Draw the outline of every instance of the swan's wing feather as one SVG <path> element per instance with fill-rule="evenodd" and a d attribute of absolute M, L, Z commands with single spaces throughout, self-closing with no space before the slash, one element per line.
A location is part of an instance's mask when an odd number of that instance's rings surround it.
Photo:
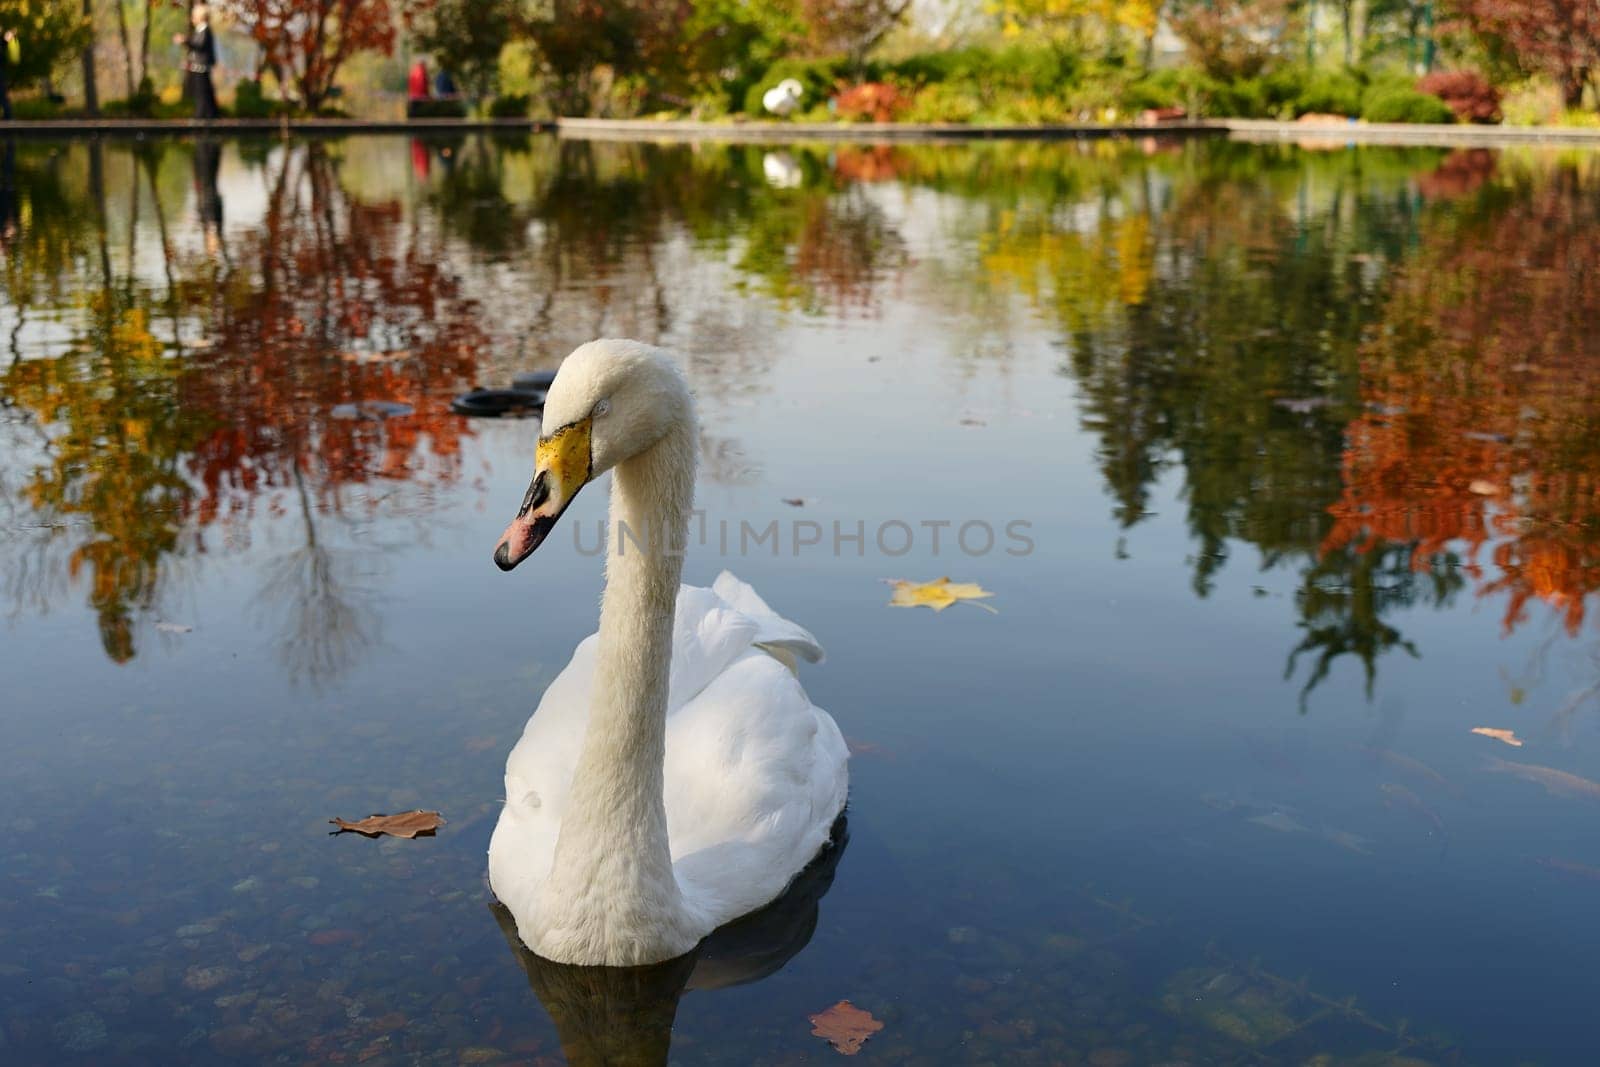
<path fill-rule="evenodd" d="M 760 627 L 756 620 L 732 606 L 710 589 L 684 585 L 680 587 L 675 615 L 668 702 L 669 715 L 695 697 L 732 662 L 747 651 L 757 638 Z"/>
<path fill-rule="evenodd" d="M 847 752 L 832 717 L 814 707 L 791 672 L 776 660 L 752 648 L 668 721 L 666 803 L 675 870 L 686 895 L 719 926 L 774 899 L 825 843 L 845 799 Z"/>
<path fill-rule="evenodd" d="M 808 630 L 774 612 L 751 586 L 724 569 L 713 583 L 712 591 L 727 604 L 756 622 L 757 628 L 754 643 L 788 651 L 810 663 L 821 663 L 824 657 L 824 652 L 819 642 Z"/>

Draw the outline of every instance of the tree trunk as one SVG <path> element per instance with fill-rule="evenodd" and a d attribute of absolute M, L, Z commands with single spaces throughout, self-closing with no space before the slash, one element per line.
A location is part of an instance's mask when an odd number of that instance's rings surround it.
<path fill-rule="evenodd" d="M 122 0 L 115 0 L 115 4 L 119 36 L 124 55 L 126 95 L 131 100 L 134 95 L 134 59 L 128 29 L 125 9 Z"/>
<path fill-rule="evenodd" d="M 93 38 L 82 52 L 82 62 L 84 86 L 85 110 L 91 116 L 98 115 L 99 105 L 96 81 L 96 69 Z M 82 12 L 85 17 L 92 20 L 93 14 L 92 0 L 82 0 Z"/>
<path fill-rule="evenodd" d="M 1341 27 L 1343 43 L 1343 62 L 1346 67 L 1353 67 L 1354 55 L 1353 7 L 1354 0 L 1341 0 Z"/>
<path fill-rule="evenodd" d="M 1569 110 L 1576 110 L 1582 108 L 1584 92 L 1588 78 L 1588 71 L 1583 68 L 1570 68 L 1564 71 L 1561 79 L 1564 107 Z"/>
<path fill-rule="evenodd" d="M 149 76 L 149 47 L 153 21 L 155 0 L 145 0 L 143 24 L 141 30 L 139 61 L 139 82 L 141 86 Z"/>

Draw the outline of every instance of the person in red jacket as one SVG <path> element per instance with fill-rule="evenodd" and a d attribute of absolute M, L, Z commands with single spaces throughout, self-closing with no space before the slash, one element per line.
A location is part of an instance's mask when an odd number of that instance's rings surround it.
<path fill-rule="evenodd" d="M 427 67 L 425 61 L 419 58 L 411 67 L 408 78 L 408 102 L 407 111 L 408 117 L 416 117 L 417 107 L 418 102 L 429 98 L 429 80 Z"/>

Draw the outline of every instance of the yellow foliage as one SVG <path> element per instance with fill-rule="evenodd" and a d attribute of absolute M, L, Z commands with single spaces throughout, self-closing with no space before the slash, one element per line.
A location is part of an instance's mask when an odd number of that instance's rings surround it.
<path fill-rule="evenodd" d="M 903 580 L 886 580 L 894 590 L 888 606 L 914 607 L 925 606 L 937 612 L 959 601 L 968 601 L 992 613 L 998 613 L 996 608 L 976 601 L 994 595 L 975 583 L 952 583 L 948 577 L 942 577 L 933 581 L 919 583 Z"/>
<path fill-rule="evenodd" d="M 985 9 L 999 18 L 1004 32 L 1010 37 L 1031 30 L 1055 34 L 1077 34 L 1086 22 L 1096 23 L 1107 29 L 1123 28 L 1143 34 L 1154 33 L 1159 19 L 1159 5 L 1148 0 L 1132 0 L 1124 3 L 1113 0 L 989 0 Z"/>

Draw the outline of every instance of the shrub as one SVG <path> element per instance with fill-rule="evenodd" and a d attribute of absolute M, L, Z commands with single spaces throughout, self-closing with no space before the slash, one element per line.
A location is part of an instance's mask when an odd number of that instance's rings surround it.
<path fill-rule="evenodd" d="M 408 116 L 416 118 L 464 118 L 466 114 L 466 105 L 462 99 L 448 99 L 426 98 L 408 102 Z"/>
<path fill-rule="evenodd" d="M 135 92 L 126 102 L 126 110 L 129 115 L 146 117 L 153 115 L 160 101 L 149 76 L 145 76 L 141 79 Z"/>
<path fill-rule="evenodd" d="M 976 91 L 963 84 L 949 83 L 935 83 L 916 91 L 902 117 L 907 121 L 918 123 L 962 123 L 971 121 L 978 116 L 983 107 L 983 101 Z"/>
<path fill-rule="evenodd" d="M 1438 97 L 1449 107 L 1459 121 L 1477 123 L 1495 123 L 1501 121 L 1501 92 L 1475 71 L 1437 71 L 1423 77 L 1416 85 L 1417 91 Z"/>
<path fill-rule="evenodd" d="M 1013 45 L 999 50 L 975 46 L 939 52 L 921 53 L 889 65 L 884 73 L 915 84 L 964 83 L 975 88 L 1009 87 L 1037 91 L 1055 91 L 1077 82 L 1083 74 L 1083 63 L 1078 53 L 1064 47 Z"/>
<path fill-rule="evenodd" d="M 1311 113 L 1350 116 L 1360 115 L 1363 110 L 1363 99 L 1367 86 L 1357 72 L 1345 68 L 1314 70 L 1305 75 L 1298 92 L 1291 102 L 1295 115 Z"/>
<path fill-rule="evenodd" d="M 13 113 L 17 120 L 47 120 L 61 117 L 64 109 L 60 103 L 47 97 L 40 96 L 13 99 Z"/>
<path fill-rule="evenodd" d="M 492 118 L 526 118 L 530 112 L 531 98 L 525 94 L 506 94 L 495 97 L 489 105 L 487 114 Z"/>
<path fill-rule="evenodd" d="M 1228 82 L 1212 82 L 1209 88 L 1207 112 L 1215 116 L 1245 118 L 1270 117 L 1272 113 L 1263 81 L 1258 78 L 1241 78 Z"/>
<path fill-rule="evenodd" d="M 1190 103 L 1188 92 L 1176 69 L 1166 69 L 1135 80 L 1126 87 L 1122 95 L 1123 105 L 1130 111 L 1137 112 L 1145 110 L 1182 106 L 1187 107 Z"/>
<path fill-rule="evenodd" d="M 1451 123 L 1455 121 L 1455 113 L 1438 97 L 1401 86 L 1377 86 L 1368 94 L 1361 111 L 1361 117 L 1371 122 L 1388 123 Z"/>
<path fill-rule="evenodd" d="M 238 118 L 270 118 L 277 110 L 276 102 L 267 99 L 258 80 L 246 79 L 236 84 L 232 111 Z"/>
<path fill-rule="evenodd" d="M 834 99 L 836 113 L 840 118 L 850 121 L 892 122 L 908 108 L 911 99 L 893 84 L 881 82 L 867 82 L 850 86 L 842 90 Z"/>

